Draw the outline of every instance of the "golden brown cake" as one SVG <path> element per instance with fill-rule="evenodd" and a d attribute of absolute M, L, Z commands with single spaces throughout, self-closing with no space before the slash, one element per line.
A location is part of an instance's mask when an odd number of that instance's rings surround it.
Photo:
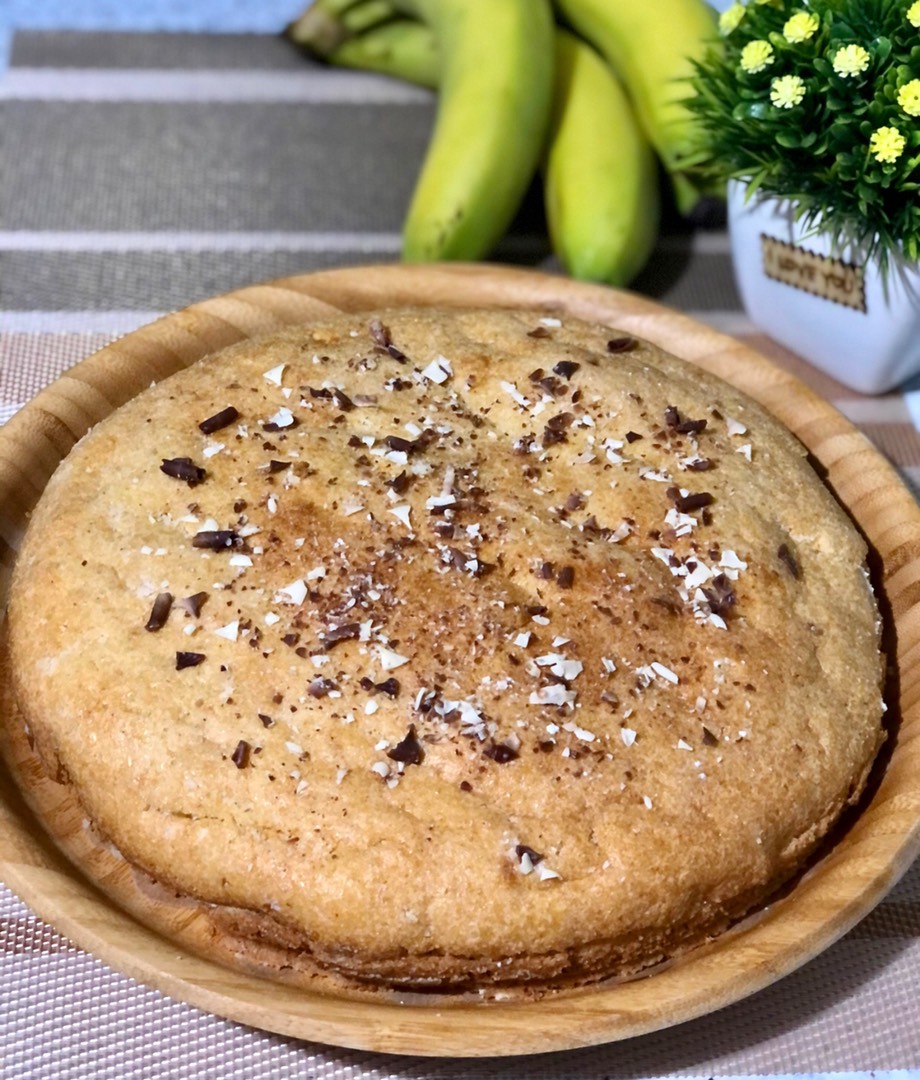
<path fill-rule="evenodd" d="M 627 334 L 542 312 L 410 310 L 344 317 L 229 348 L 148 389 L 86 435 L 58 469 L 34 514 L 16 566 L 8 619 L 16 697 L 48 774 L 71 787 L 95 828 L 137 868 L 225 921 L 242 945 L 272 945 L 284 968 L 347 991 L 373 988 L 535 993 L 635 972 L 706 940 L 758 905 L 801 868 L 847 805 L 857 800 L 882 739 L 878 617 L 864 565 L 865 546 L 788 431 L 739 391 Z"/>

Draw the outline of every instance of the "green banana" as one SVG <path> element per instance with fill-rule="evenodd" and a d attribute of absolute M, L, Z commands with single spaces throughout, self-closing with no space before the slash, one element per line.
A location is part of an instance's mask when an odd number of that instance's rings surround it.
<path fill-rule="evenodd" d="M 703 0 L 552 0 L 559 15 L 599 51 L 623 80 L 643 127 L 671 177 L 679 210 L 687 215 L 703 193 L 693 175 L 693 166 L 697 163 L 701 144 L 697 122 L 684 103 L 690 92 L 688 80 L 693 73 L 693 59 L 700 59 L 716 37 L 714 10 Z"/>
<path fill-rule="evenodd" d="M 432 89 L 437 89 L 440 75 L 440 62 L 433 34 L 427 26 L 409 19 L 399 18 L 382 24 L 347 40 L 327 55 L 326 60 L 336 65 L 381 73 Z"/>
<path fill-rule="evenodd" d="M 392 0 L 401 13 L 420 20 L 431 29 L 441 61 L 439 105 L 431 140 L 406 218 L 403 233 L 403 259 L 414 262 L 449 259 L 478 259 L 488 254 L 510 223 L 538 165 L 551 108 L 553 68 L 553 19 L 549 0 Z"/>
<path fill-rule="evenodd" d="M 636 121 L 630 102 L 614 73 L 590 46 L 560 28 L 556 34 L 556 53 L 554 107 L 544 168 L 544 194 L 546 215 L 554 251 L 574 278 L 620 285 L 628 283 L 647 261 L 657 238 L 660 206 L 657 167 L 652 149 Z"/>

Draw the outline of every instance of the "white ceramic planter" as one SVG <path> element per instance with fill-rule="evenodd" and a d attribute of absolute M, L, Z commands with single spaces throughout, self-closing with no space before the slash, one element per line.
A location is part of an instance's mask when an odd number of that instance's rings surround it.
<path fill-rule="evenodd" d="M 859 266 L 849 262 L 847 251 L 840 260 L 832 258 L 828 239 L 817 234 L 804 238 L 788 204 L 772 198 L 745 200 L 745 185 L 731 181 L 728 194 L 729 229 L 735 277 L 748 317 L 763 331 L 833 377 L 862 393 L 877 394 L 891 389 L 920 371 L 920 271 L 915 265 L 890 274 L 886 293 L 875 265 Z"/>

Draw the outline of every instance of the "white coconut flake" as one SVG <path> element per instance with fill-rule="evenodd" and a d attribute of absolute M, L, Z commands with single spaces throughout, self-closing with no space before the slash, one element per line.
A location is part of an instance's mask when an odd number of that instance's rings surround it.
<path fill-rule="evenodd" d="M 371 767 L 371 771 L 385 779 L 389 776 L 389 768 L 387 764 L 383 762 L 375 762 Z"/>
<path fill-rule="evenodd" d="M 540 881 L 544 881 L 554 879 L 560 879 L 561 875 L 557 872 L 549 868 L 544 862 L 540 862 L 537 866 L 537 874 Z"/>
<path fill-rule="evenodd" d="M 348 498 L 343 501 L 341 506 L 342 512 L 346 517 L 351 516 L 365 509 L 365 505 L 356 499 Z"/>
<path fill-rule="evenodd" d="M 297 605 L 303 604 L 308 592 L 307 584 L 301 579 L 299 579 L 279 589 L 274 598 L 275 602 Z"/>
<path fill-rule="evenodd" d="M 655 674 L 675 685 L 679 683 L 679 678 L 677 674 L 663 664 L 657 661 L 653 661 L 651 667 Z"/>
<path fill-rule="evenodd" d="M 370 699 L 365 705 L 365 709 L 364 710 L 366 715 L 373 715 L 378 710 L 379 706 L 378 702 L 374 699 Z"/>
<path fill-rule="evenodd" d="M 282 382 L 283 373 L 286 366 L 284 362 L 263 373 L 263 377 L 270 383 L 276 386 L 280 386 Z"/>
<path fill-rule="evenodd" d="M 406 451 L 388 450 L 383 455 L 386 459 L 395 464 L 405 466 L 408 462 L 408 456 Z"/>
<path fill-rule="evenodd" d="M 293 414 L 289 408 L 282 406 L 278 410 L 269 420 L 268 422 L 275 425 L 280 428 L 286 428 L 292 426 L 294 422 L 294 418 Z"/>
<path fill-rule="evenodd" d="M 593 742 L 596 737 L 594 733 L 579 726 L 572 722 L 563 724 L 563 729 L 572 733 L 580 740 L 587 742 Z"/>
<path fill-rule="evenodd" d="M 631 728 L 625 727 L 621 727 L 620 732 L 621 739 L 625 746 L 630 747 L 635 743 L 637 736 L 637 732 Z"/>
<path fill-rule="evenodd" d="M 223 626 L 213 631 L 216 635 L 231 641 L 237 641 L 239 634 L 239 620 L 236 620 Z"/>
<path fill-rule="evenodd" d="M 410 519 L 411 507 L 409 504 L 401 504 L 390 509 L 388 512 L 399 519 L 403 523 L 407 529 L 411 529 Z"/>
<path fill-rule="evenodd" d="M 305 580 L 310 581 L 323 579 L 326 575 L 326 568 L 320 565 L 310 570 L 306 575 Z"/>
<path fill-rule="evenodd" d="M 719 564 L 723 568 L 741 571 L 747 569 L 748 564 L 739 558 L 736 552 L 730 549 L 726 549 L 722 553 Z"/>
<path fill-rule="evenodd" d="M 540 317 L 539 322 L 543 325 L 552 328 L 558 328 L 563 325 L 561 320 L 555 317 L 550 317 Z"/>
<path fill-rule="evenodd" d="M 242 553 L 236 553 L 229 558 L 229 565 L 236 567 L 240 567 L 244 568 L 253 566 L 253 562 L 250 556 Z"/>
<path fill-rule="evenodd" d="M 528 701 L 532 705 L 552 705 L 559 706 L 574 705 L 577 695 L 575 691 L 568 690 L 562 684 L 553 684 L 553 685 L 540 688 L 530 693 Z"/>
<path fill-rule="evenodd" d="M 710 579 L 713 575 L 712 571 L 706 564 L 696 559 L 696 565 L 691 571 L 684 567 L 685 575 L 685 586 L 688 591 L 694 590 Z"/>
<path fill-rule="evenodd" d="M 741 454 L 750 463 L 752 459 L 752 447 L 750 443 L 746 443 L 736 449 L 736 453 Z"/>
<path fill-rule="evenodd" d="M 457 501 L 456 497 L 452 494 L 441 495 L 429 497 L 426 501 L 426 509 L 431 510 L 439 508 L 448 507 L 454 505 Z"/>
<path fill-rule="evenodd" d="M 277 499 L 275 495 L 270 495 L 267 500 L 266 505 L 269 513 L 274 514 L 277 512 L 278 503 Z"/>
<path fill-rule="evenodd" d="M 502 380 L 500 384 L 501 389 L 505 391 L 517 404 L 525 408 L 530 407 L 530 402 L 518 389 L 513 383 Z"/>
<path fill-rule="evenodd" d="M 679 738 L 675 748 L 682 750 L 691 751 L 693 747 L 688 743 L 683 738 Z"/>
<path fill-rule="evenodd" d="M 264 623 L 269 626 L 277 624 L 281 620 L 281 616 L 273 612 L 269 611 L 265 615 L 263 619 Z"/>
<path fill-rule="evenodd" d="M 422 372 L 423 377 L 430 381 L 440 385 L 447 381 L 453 373 L 453 369 L 449 360 L 440 354 L 434 358 Z"/>
<path fill-rule="evenodd" d="M 380 646 L 377 650 L 378 659 L 383 670 L 386 671 L 394 670 L 409 662 L 409 658 L 387 648 Z"/>
<path fill-rule="evenodd" d="M 649 811 L 653 808 L 653 802 L 649 796 L 644 796 L 643 799 L 644 804 Z"/>
<path fill-rule="evenodd" d="M 211 458 L 225 449 L 225 444 L 219 443 L 213 443 L 205 447 L 202 453 L 205 458 Z"/>
<path fill-rule="evenodd" d="M 739 421 L 730 417 L 726 417 L 727 432 L 729 436 L 739 436 L 747 433 L 747 429 L 745 425 Z"/>
<path fill-rule="evenodd" d="M 617 669 L 616 663 L 611 659 L 607 657 L 602 657 L 602 662 L 605 673 L 609 674 L 615 672 Z"/>

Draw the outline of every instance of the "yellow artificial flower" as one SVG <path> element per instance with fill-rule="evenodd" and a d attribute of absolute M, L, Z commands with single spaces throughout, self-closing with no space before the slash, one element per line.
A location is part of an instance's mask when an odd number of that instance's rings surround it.
<path fill-rule="evenodd" d="M 832 62 L 835 72 L 843 78 L 853 77 L 865 71 L 869 64 L 870 55 L 866 49 L 859 45 L 852 44 L 839 48 L 833 58 Z"/>
<path fill-rule="evenodd" d="M 916 28 L 920 28 L 920 0 L 916 0 L 907 11 L 906 15 L 909 22 Z"/>
<path fill-rule="evenodd" d="M 783 28 L 783 34 L 786 40 L 791 43 L 801 43 L 812 37 L 818 29 L 820 24 L 817 16 L 810 12 L 800 11 L 791 16 L 786 22 Z"/>
<path fill-rule="evenodd" d="M 750 41 L 742 50 L 740 56 L 740 63 L 743 70 L 753 74 L 762 71 L 770 64 L 774 62 L 774 51 L 769 42 L 761 39 Z"/>
<path fill-rule="evenodd" d="M 887 126 L 877 128 L 870 137 L 869 148 L 874 157 L 879 161 L 885 163 L 893 163 L 901 156 L 906 144 L 906 139 L 896 128 Z"/>
<path fill-rule="evenodd" d="M 904 112 L 911 116 L 915 117 L 920 116 L 920 79 L 914 79 L 903 85 L 899 90 L 897 97 L 898 103 Z"/>
<path fill-rule="evenodd" d="M 745 8 L 743 4 L 739 3 L 735 3 L 720 15 L 718 24 L 720 32 L 726 36 L 736 29 L 741 22 L 745 14 Z"/>
<path fill-rule="evenodd" d="M 806 90 L 804 81 L 798 75 L 786 75 L 771 80 L 770 99 L 773 105 L 779 108 L 789 109 L 797 105 L 803 100 Z"/>

